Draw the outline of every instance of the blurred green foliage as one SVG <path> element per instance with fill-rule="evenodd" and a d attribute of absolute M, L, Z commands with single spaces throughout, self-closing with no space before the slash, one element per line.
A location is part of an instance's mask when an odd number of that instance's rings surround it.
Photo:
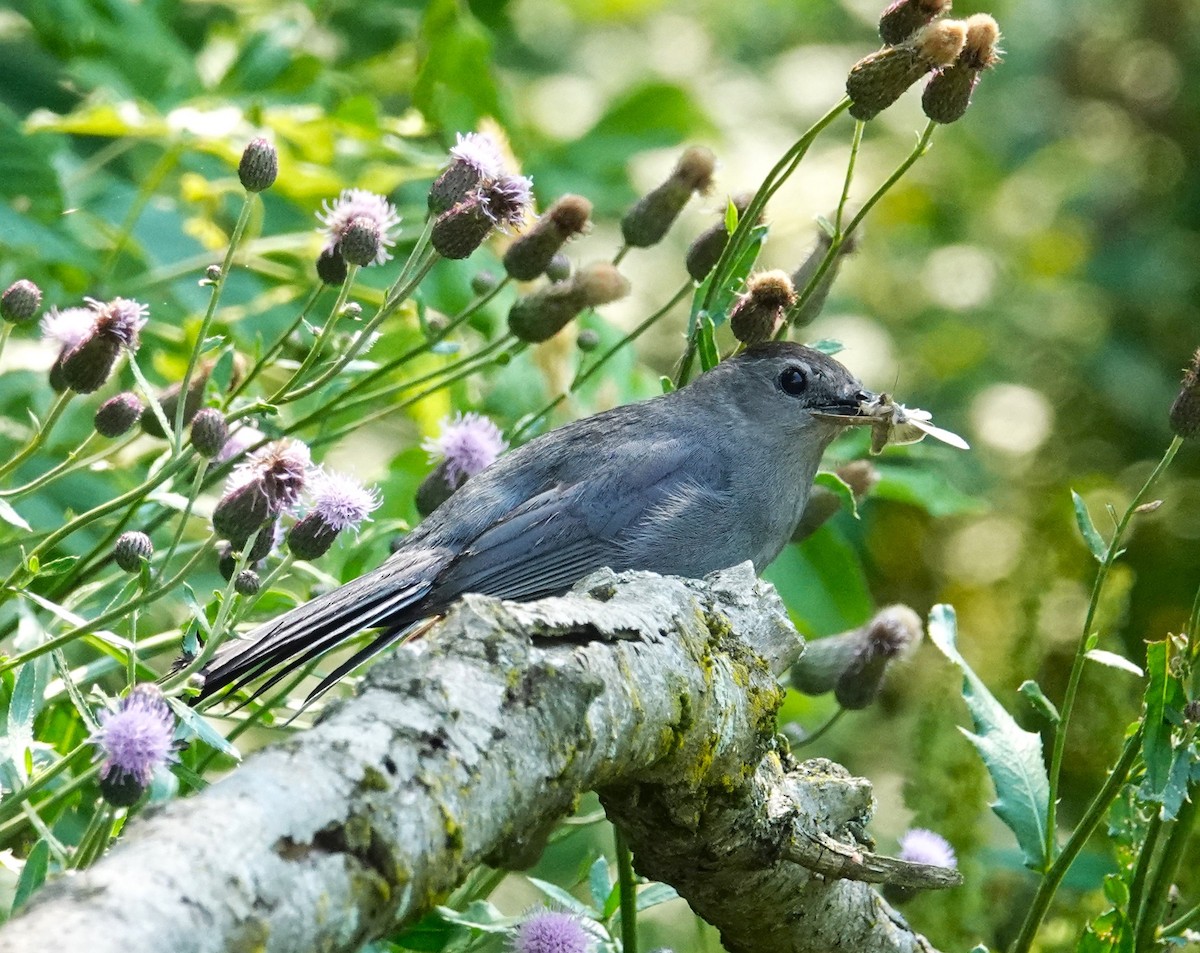
<path fill-rule="evenodd" d="M 839 96 L 846 69 L 873 46 L 877 0 L 478 2 L 127 2 L 116 0 L 28 0 L 0 14 L 0 284 L 28 276 L 58 305 L 121 294 L 151 303 L 142 364 L 160 385 L 178 378 L 207 296 L 196 280 L 221 254 L 238 209 L 237 155 L 250 136 L 269 129 L 285 172 L 263 201 L 218 319 L 246 344 L 274 339 L 309 293 L 318 240 L 313 213 L 345 186 L 389 193 L 405 215 L 399 254 L 417 237 L 426 189 L 455 133 L 491 123 L 503 131 L 544 205 L 568 189 L 592 199 L 600 227 L 571 250 L 576 261 L 612 254 L 615 218 L 666 171 L 682 143 L 705 142 L 723 161 L 713 202 L 689 210 L 663 247 L 627 263 L 635 296 L 585 323 L 611 343 L 679 285 L 686 242 L 723 208 L 724 194 L 752 189 L 786 146 Z M 804 631 L 819 636 L 861 623 L 877 604 L 956 605 L 963 653 L 1026 728 L 1040 727 L 1015 690 L 1028 677 L 1061 698 L 1095 565 L 1073 527 L 1071 487 L 1097 512 L 1129 499 L 1169 440 L 1166 414 L 1182 365 L 1200 341 L 1200 74 L 1200 8 L 1179 0 L 1002 0 L 989 7 L 1005 31 L 1005 64 L 985 78 L 965 119 L 937 134 L 932 151 L 870 216 L 861 251 L 848 262 L 810 338 L 835 337 L 848 346 L 841 358 L 872 387 L 894 391 L 973 443 L 969 456 L 926 445 L 885 451 L 882 482 L 857 519 L 844 512 L 770 570 Z M 1004 944 L 1032 888 L 1009 837 L 989 818 L 987 780 L 950 721 L 962 712 L 944 662 L 926 651 L 873 709 L 844 718 L 820 749 L 876 783 L 884 849 L 912 822 L 942 830 L 956 846 L 968 885 L 912 905 L 913 922 L 945 948 Z M 481 409 L 510 424 L 557 394 L 575 367 L 569 341 L 555 342 L 339 440 L 329 456 L 380 482 L 387 503 L 356 549 L 345 543 L 328 571 L 344 580 L 385 555 L 391 532 L 416 519 L 412 497 L 429 464 L 418 443 L 452 407 Z M 1200 578 L 1200 467 L 1189 445 L 1158 492 L 1164 506 L 1142 518 L 1100 615 L 1101 646 L 1142 663 L 1145 643 L 1181 629 Z M 1089 669 L 1065 762 L 1062 819 L 1069 824 L 1098 785 L 1142 696 L 1137 679 L 1099 665 Z M 793 270 L 812 241 L 811 219 L 836 205 L 852 124 L 843 117 L 772 204 L 765 264 Z M 680 353 L 683 316 L 665 322 L 560 411 L 558 420 L 653 393 Z M 25 330 L 8 342 L 0 382 L 0 436 L 51 404 L 43 375 L 53 355 Z M 922 122 L 913 92 L 868 126 L 852 198 L 863 199 L 906 153 Z M 1100 881 L 1113 862 L 1100 842 L 1076 864 L 1044 948 L 1071 949 L 1085 916 L 1101 910 Z M 21 508 L 37 527 L 110 498 L 112 473 L 75 473 Z M 469 278 L 498 261 L 490 250 L 465 263 L 441 263 L 421 289 L 421 306 L 453 315 L 470 299 Z M 688 950 L 719 949 L 682 912 L 647 926 L 650 939 Z M 420 341 L 417 320 L 394 322 L 369 356 L 380 363 Z M 790 697 L 783 716 L 813 727 L 831 711 L 826 701 Z M 468 343 L 487 337 L 512 301 L 509 293 L 473 321 Z M 71 449 L 91 425 L 79 412 L 57 433 L 50 449 Z M 564 876 L 593 845 L 568 854 L 560 844 L 543 863 Z M 147 628 L 170 626 L 170 612 L 156 606 Z M 863 451 L 851 441 L 834 450 L 848 460 Z M 1186 896 L 1200 888 L 1193 870 L 1180 885 Z M 99 529 L 72 545 L 98 545 Z M 196 591 L 218 584 L 211 570 Z"/>

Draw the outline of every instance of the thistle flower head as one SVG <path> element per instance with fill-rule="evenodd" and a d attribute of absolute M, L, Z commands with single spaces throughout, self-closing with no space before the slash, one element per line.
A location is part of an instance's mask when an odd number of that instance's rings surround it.
<path fill-rule="evenodd" d="M 205 457 L 211 458 L 219 455 L 228 442 L 228 426 L 224 415 L 216 408 L 205 408 L 198 411 L 191 423 L 191 443 L 198 453 Z"/>
<path fill-rule="evenodd" d="M 259 483 L 262 491 L 270 500 L 275 513 L 294 507 L 299 500 L 312 467 L 310 450 L 303 442 L 289 438 L 284 438 L 267 445 L 254 453 L 249 460 L 236 467 L 227 480 L 226 489 L 227 493 L 253 483 Z"/>
<path fill-rule="evenodd" d="M 248 192 L 260 192 L 270 187 L 274 182 L 278 174 L 278 154 L 274 146 L 265 138 L 257 137 L 247 144 L 240 159 L 238 170 L 240 182 Z"/>
<path fill-rule="evenodd" d="M 338 532 L 348 529 L 358 530 L 359 526 L 382 503 L 378 489 L 367 487 L 360 481 L 350 476 L 321 468 L 314 471 L 307 496 L 312 500 L 312 510 L 319 515 L 322 521 Z"/>
<path fill-rule="evenodd" d="M 113 555 L 116 562 L 121 569 L 130 573 L 135 573 L 140 570 L 142 560 L 150 558 L 153 554 L 153 543 L 149 536 L 143 532 L 137 531 L 128 531 L 120 535 L 114 546 Z"/>
<path fill-rule="evenodd" d="M 530 912 L 517 928 L 512 940 L 512 953 L 586 953 L 591 944 L 590 939 L 576 915 L 566 912 L 551 910 L 543 907 Z"/>
<path fill-rule="evenodd" d="M 534 343 L 545 341 L 557 334 L 573 318 L 586 308 L 604 304 L 623 298 L 629 291 L 629 283 L 610 262 L 597 262 L 585 266 L 566 279 L 540 288 L 514 302 L 508 314 L 509 330 L 521 340 Z"/>
<path fill-rule="evenodd" d="M 996 21 L 988 14 L 976 14 L 965 20 L 965 42 L 956 60 L 951 64 L 935 72 L 927 83 L 922 95 L 922 107 L 927 117 L 936 122 L 944 124 L 956 121 L 964 115 L 970 104 L 973 93 L 978 84 L 983 72 L 999 62 L 1001 52 L 998 47 L 1000 32 Z"/>
<path fill-rule="evenodd" d="M 478 192 L 485 212 L 492 220 L 497 228 L 502 230 L 522 223 L 531 208 L 532 202 L 532 181 L 529 177 L 518 175 L 504 175 L 492 180 L 487 180 L 480 185 Z"/>
<path fill-rule="evenodd" d="M 520 280 L 531 280 L 546 272 L 555 255 L 567 240 L 585 230 L 588 224 L 592 206 L 588 199 L 575 195 L 565 195 L 552 205 L 535 225 L 514 241 L 506 251 L 503 261 L 505 269 L 509 276 Z"/>
<path fill-rule="evenodd" d="M 784 315 L 796 298 L 790 277 L 783 271 L 774 270 L 758 273 L 748 280 L 746 293 L 735 305 L 730 315 L 730 328 L 738 340 L 750 345 L 770 340 L 782 324 Z"/>
<path fill-rule="evenodd" d="M 40 326 L 43 337 L 59 346 L 62 351 L 73 348 L 89 335 L 95 325 L 95 312 L 89 307 L 75 307 L 64 309 L 53 307 L 41 318 Z"/>
<path fill-rule="evenodd" d="M 340 244 L 347 231 L 355 219 L 366 218 L 375 225 L 380 236 L 378 249 L 373 262 L 380 265 L 391 258 L 389 250 L 395 242 L 390 233 L 401 221 L 395 208 L 385 197 L 369 191 L 358 189 L 347 189 L 342 191 L 337 200 L 331 204 L 326 201 L 317 216 L 324 228 L 327 240 L 324 254 Z"/>
<path fill-rule="evenodd" d="M 879 20 L 879 33 L 882 40 L 889 45 L 896 45 L 907 39 L 914 33 L 950 8 L 952 0 L 895 0 L 884 11 Z"/>
<path fill-rule="evenodd" d="M 505 173 L 505 164 L 500 151 L 493 139 L 485 133 L 472 133 L 456 134 L 456 145 L 450 148 L 449 153 L 454 163 L 464 165 L 475 171 L 480 179 L 495 178 Z"/>
<path fill-rule="evenodd" d="M 449 484 L 456 487 L 491 464 L 506 447 L 501 431 L 488 417 L 472 412 L 465 414 L 458 412 L 453 420 L 447 419 L 442 422 L 440 434 L 436 437 L 427 438 L 421 446 L 431 455 L 431 461 L 443 460 L 446 465 L 446 479 Z"/>
<path fill-rule="evenodd" d="M 1181 438 L 1188 439 L 1200 437 L 1200 348 L 1195 353 L 1190 364 L 1186 370 L 1178 393 L 1170 409 L 1169 422 L 1174 433 Z"/>
<path fill-rule="evenodd" d="M 691 147 L 684 152 L 673 171 L 666 181 L 646 194 L 626 213 L 621 223 L 622 234 L 626 244 L 632 247 L 650 247 L 661 240 L 694 192 L 707 192 L 711 185 L 716 163 L 715 157 L 711 151 L 702 147 Z"/>
<path fill-rule="evenodd" d="M 378 262 L 382 243 L 382 237 L 377 222 L 373 217 L 357 216 L 346 225 L 338 245 L 342 256 L 347 263 L 360 266 L 365 266 Z"/>
<path fill-rule="evenodd" d="M 137 351 L 139 344 L 139 332 L 148 320 L 148 306 L 130 299 L 118 297 L 104 303 L 92 298 L 84 298 L 94 314 L 94 333 L 112 338 L 119 345 L 129 351 Z"/>
<path fill-rule="evenodd" d="M 948 841 L 938 833 L 924 828 L 911 828 L 901 837 L 899 859 L 912 863 L 951 868 L 957 868 L 956 854 Z"/>
<path fill-rule="evenodd" d="M 111 439 L 127 433 L 140 419 L 144 408 L 138 396 L 131 392 L 124 392 L 107 400 L 98 408 L 94 417 L 94 429 L 102 436 Z"/>
<path fill-rule="evenodd" d="M 115 711 L 104 711 L 99 714 L 100 727 L 90 740 L 97 748 L 97 759 L 102 761 L 99 777 L 112 785 L 105 793 L 111 802 L 124 806 L 134 803 L 151 781 L 154 773 L 174 759 L 174 718 L 160 690 L 151 683 L 136 685 L 125 698 L 120 701 Z"/>

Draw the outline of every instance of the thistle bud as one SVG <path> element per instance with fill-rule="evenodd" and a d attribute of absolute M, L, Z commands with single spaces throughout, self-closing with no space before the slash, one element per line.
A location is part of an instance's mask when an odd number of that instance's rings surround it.
<path fill-rule="evenodd" d="M 475 273 L 472 277 L 470 283 L 471 289 L 474 294 L 478 296 L 484 296 L 495 290 L 499 284 L 499 280 L 495 274 L 489 271 L 484 270 Z"/>
<path fill-rule="evenodd" d="M 428 197 L 428 206 L 431 213 L 437 215 L 447 211 L 466 198 L 469 193 L 484 181 L 497 178 L 505 173 L 504 162 L 494 141 L 487 134 L 470 133 L 465 135 L 457 134 L 457 144 L 450 149 L 451 163 L 432 184 Z"/>
<path fill-rule="evenodd" d="M 531 202 L 531 180 L 520 176 L 504 176 L 496 180 L 483 182 L 460 202 L 437 217 L 432 228 L 430 239 L 435 250 L 446 259 L 459 260 L 469 257 L 494 229 L 515 225 L 522 221 Z"/>
<path fill-rule="evenodd" d="M 94 417 L 94 426 L 97 433 L 106 438 L 115 438 L 127 433 L 138 421 L 143 411 L 143 406 L 137 395 L 130 392 L 123 392 L 104 402 L 98 409 Z"/>
<path fill-rule="evenodd" d="M 921 619 L 911 609 L 901 604 L 882 609 L 863 627 L 840 634 L 808 642 L 804 653 L 791 671 L 792 685 L 804 694 L 817 695 L 833 690 L 840 705 L 848 709 L 860 709 L 870 704 L 877 695 L 888 663 L 906 654 L 921 641 L 922 633 Z"/>
<path fill-rule="evenodd" d="M 950 9 L 952 0 L 895 0 L 881 15 L 878 26 L 881 39 L 888 45 L 897 45 L 906 40 L 916 32 Z"/>
<path fill-rule="evenodd" d="M 129 531 L 120 535 L 114 547 L 113 553 L 114 559 L 119 567 L 127 573 L 138 573 L 143 559 L 149 559 L 153 554 L 153 545 L 149 536 L 143 532 Z"/>
<path fill-rule="evenodd" d="M 925 26 L 901 45 L 882 49 L 861 60 L 850 70 L 845 90 L 852 101 L 849 111 L 857 120 L 869 120 L 896 101 L 906 90 L 928 72 L 952 64 L 956 59 L 966 43 L 966 26 L 962 21 L 939 20 Z"/>
<path fill-rule="evenodd" d="M 554 256 L 568 239 L 583 232 L 589 223 L 592 205 L 586 198 L 570 194 L 562 197 L 548 209 L 535 225 L 512 243 L 504 255 L 503 262 L 507 274 L 516 280 L 530 281 L 544 273 Z"/>
<path fill-rule="evenodd" d="M 42 292 L 36 284 L 26 279 L 21 279 L 9 286 L 0 297 L 0 318 L 11 323 L 18 324 L 28 321 L 35 317 L 40 307 L 42 299 Z"/>
<path fill-rule="evenodd" d="M 1171 407 L 1169 415 L 1170 426 L 1174 433 L 1183 439 L 1192 439 L 1200 436 L 1200 350 L 1197 350 L 1183 378 L 1180 390 Z"/>
<path fill-rule="evenodd" d="M 339 286 L 346 280 L 348 273 L 346 261 L 342 254 L 339 246 L 335 244 L 324 248 L 316 261 L 316 269 L 319 279 L 325 284 Z"/>
<path fill-rule="evenodd" d="M 228 426 L 224 415 L 217 408 L 205 408 L 198 411 L 191 424 L 191 443 L 195 450 L 203 457 L 211 458 L 220 453 L 228 438 Z"/>
<path fill-rule="evenodd" d="M 584 309 L 611 302 L 625 296 L 629 290 L 629 284 L 613 265 L 606 263 L 596 263 L 581 269 L 565 281 L 545 286 L 516 301 L 510 310 L 508 320 L 510 331 L 522 340 L 535 343 L 548 340 Z"/>
<path fill-rule="evenodd" d="M 691 147 L 685 151 L 671 175 L 664 183 L 642 197 L 624 217 L 620 223 L 625 244 L 632 247 L 649 247 L 659 243 L 694 192 L 706 192 L 710 186 L 715 168 L 715 157 L 709 150 L 701 147 Z"/>
<path fill-rule="evenodd" d="M 338 247 L 342 256 L 347 263 L 360 266 L 366 266 L 375 262 L 379 254 L 382 238 L 378 223 L 373 217 L 359 216 L 351 220 L 342 232 Z"/>
<path fill-rule="evenodd" d="M 993 67 L 999 60 L 998 44 L 1000 33 L 996 20 L 986 14 L 976 14 L 966 20 L 966 39 L 963 49 L 954 63 L 934 74 L 927 83 L 922 95 L 922 106 L 927 117 L 936 122 L 946 124 L 960 119 L 969 106 L 972 95 L 984 70 Z"/>
<path fill-rule="evenodd" d="M 566 254 L 559 252 L 552 257 L 545 270 L 545 275 L 550 281 L 555 283 L 563 281 L 570 277 L 572 272 L 572 266 L 571 261 Z"/>
<path fill-rule="evenodd" d="M 234 582 L 234 588 L 235 592 L 243 596 L 254 596 L 260 591 L 261 585 L 261 580 L 257 572 L 252 569 L 245 569 L 238 573 Z"/>
<path fill-rule="evenodd" d="M 601 343 L 599 333 L 592 329 L 583 329 L 579 334 L 576 341 L 576 345 L 581 352 L 589 353 L 597 349 Z"/>
<path fill-rule="evenodd" d="M 734 306 L 729 319 L 731 329 L 735 337 L 744 344 L 751 345 L 770 340 L 782 325 L 786 311 L 794 303 L 795 295 L 791 281 L 785 272 L 779 271 L 768 271 L 751 276 L 747 284 L 747 291 Z"/>
<path fill-rule="evenodd" d="M 808 294 L 804 297 L 804 292 L 817 274 L 832 245 L 832 237 L 822 228 L 818 228 L 817 239 L 807 258 L 792 274 L 791 278 L 798 297 L 795 307 L 788 316 L 789 324 L 797 329 L 806 326 L 818 317 L 824 306 L 841 267 L 843 258 L 852 254 L 857 250 L 861 237 L 861 228 L 843 240 L 829 266 Z"/>
<path fill-rule="evenodd" d="M 82 394 L 93 393 L 107 381 L 122 350 L 136 352 L 140 344 L 139 333 L 146 320 L 146 306 L 128 299 L 116 298 L 109 302 L 100 302 L 94 299 L 85 299 L 94 315 L 94 322 L 90 331 L 74 346 L 64 349 L 59 358 L 61 377 L 68 388 Z"/>
<path fill-rule="evenodd" d="M 696 281 L 703 281 L 717 264 L 728 243 L 730 235 L 726 227 L 725 209 L 722 213 L 720 220 L 698 236 L 689 247 L 685 260 L 688 273 Z M 740 217 L 744 214 L 750 203 L 752 196 L 748 194 L 743 194 L 731 199 Z"/>
<path fill-rule="evenodd" d="M 248 192 L 260 192 L 270 187 L 276 179 L 278 172 L 278 155 L 274 146 L 264 138 L 254 138 L 245 148 L 239 162 L 238 173 L 240 182 Z"/>

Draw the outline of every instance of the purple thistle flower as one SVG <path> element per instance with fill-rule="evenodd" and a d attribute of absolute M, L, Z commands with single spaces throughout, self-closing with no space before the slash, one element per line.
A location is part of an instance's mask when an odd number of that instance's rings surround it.
<path fill-rule="evenodd" d="M 327 242 L 323 254 L 338 246 L 355 218 L 365 218 L 377 225 L 380 238 L 378 250 L 374 260 L 375 264 L 382 264 L 392 257 L 389 251 L 394 242 L 389 232 L 400 223 L 400 217 L 393 205 L 383 196 L 362 189 L 345 189 L 331 205 L 327 201 L 323 203 L 323 211 L 316 214 L 327 236 Z"/>
<path fill-rule="evenodd" d="M 73 307 L 65 309 L 51 308 L 41 319 L 40 326 L 43 337 L 57 344 L 64 350 L 72 348 L 79 344 L 94 328 L 96 315 L 92 309 L 84 307 Z"/>
<path fill-rule="evenodd" d="M 480 414 L 459 412 L 452 421 L 448 419 L 443 421 L 441 432 L 436 438 L 427 438 L 421 446 L 431 455 L 431 461 L 445 460 L 445 479 L 448 484 L 455 487 L 489 466 L 507 446 L 499 429 L 491 420 Z"/>
<path fill-rule="evenodd" d="M 174 718 L 160 690 L 150 682 L 136 686 L 118 705 L 116 710 L 101 712 L 99 716 L 100 727 L 90 740 L 98 748 L 97 759 L 103 759 L 99 777 L 103 780 L 115 775 L 114 781 L 132 780 L 143 790 L 151 782 L 154 772 L 174 759 Z"/>
<path fill-rule="evenodd" d="M 284 438 L 267 445 L 254 453 L 249 459 L 235 468 L 228 478 L 226 485 L 226 496 L 252 483 L 260 482 L 262 491 L 270 501 L 273 513 L 294 507 L 299 500 L 301 493 L 312 470 L 311 452 L 303 442 L 289 438 Z"/>
<path fill-rule="evenodd" d="M 522 224 L 532 204 L 532 181 L 530 177 L 515 175 L 505 175 L 491 181 L 486 181 L 480 185 L 478 191 L 482 208 L 498 229 Z"/>
<path fill-rule="evenodd" d="M 485 133 L 458 133 L 456 137 L 456 145 L 450 148 L 449 153 L 453 159 L 466 165 L 475 171 L 480 179 L 497 178 L 505 173 L 504 161 L 499 149 L 493 139 Z"/>
<path fill-rule="evenodd" d="M 516 931 L 512 941 L 512 953 L 586 953 L 591 944 L 589 937 L 576 915 L 552 910 L 542 907 L 527 915 Z"/>
<path fill-rule="evenodd" d="M 313 475 L 309 492 L 314 511 L 322 521 L 336 532 L 348 529 L 358 530 L 359 524 L 368 518 L 370 513 L 380 506 L 381 500 L 378 490 L 374 488 L 366 488 L 363 483 L 347 475 L 319 469 Z"/>
<path fill-rule="evenodd" d="M 899 859 L 913 863 L 952 868 L 956 868 L 957 864 L 955 853 L 948 841 L 938 833 L 924 828 L 911 828 L 901 837 Z"/>
<path fill-rule="evenodd" d="M 108 302 L 103 302 L 90 298 L 85 298 L 94 315 L 94 327 L 97 332 L 110 336 L 119 342 L 121 346 L 130 351 L 137 351 L 139 344 L 139 332 L 148 320 L 149 307 L 131 299 L 118 297 Z"/>
<path fill-rule="evenodd" d="M 251 447 L 262 441 L 267 436 L 253 426 L 244 425 L 230 435 L 215 458 L 215 463 L 220 464 L 231 460 L 243 454 Z"/>

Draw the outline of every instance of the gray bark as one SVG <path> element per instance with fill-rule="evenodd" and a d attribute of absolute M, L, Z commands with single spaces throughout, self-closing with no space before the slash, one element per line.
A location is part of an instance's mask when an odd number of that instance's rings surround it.
<path fill-rule="evenodd" d="M 796 764 L 777 742 L 773 720 L 781 695 L 776 680 L 803 648 L 776 595 L 746 564 L 697 582 L 637 573 L 597 573 L 567 596 L 522 605 L 469 595 L 429 635 L 373 668 L 357 698 L 335 707 L 316 727 L 256 754 L 222 783 L 134 819 L 121 841 L 92 869 L 50 884 L 0 932 L 0 953 L 83 948 L 95 953 L 355 950 L 362 942 L 398 928 L 438 902 L 477 865 L 519 866 L 535 857 L 545 833 L 584 790 L 595 789 L 631 845 L 639 872 L 672 884 L 721 934 L 731 953 L 852 949 L 867 953 L 932 949 L 864 881 L 943 886 L 954 879 L 945 872 L 873 857 L 863 830 L 873 808 L 869 784 L 825 760 Z"/>

